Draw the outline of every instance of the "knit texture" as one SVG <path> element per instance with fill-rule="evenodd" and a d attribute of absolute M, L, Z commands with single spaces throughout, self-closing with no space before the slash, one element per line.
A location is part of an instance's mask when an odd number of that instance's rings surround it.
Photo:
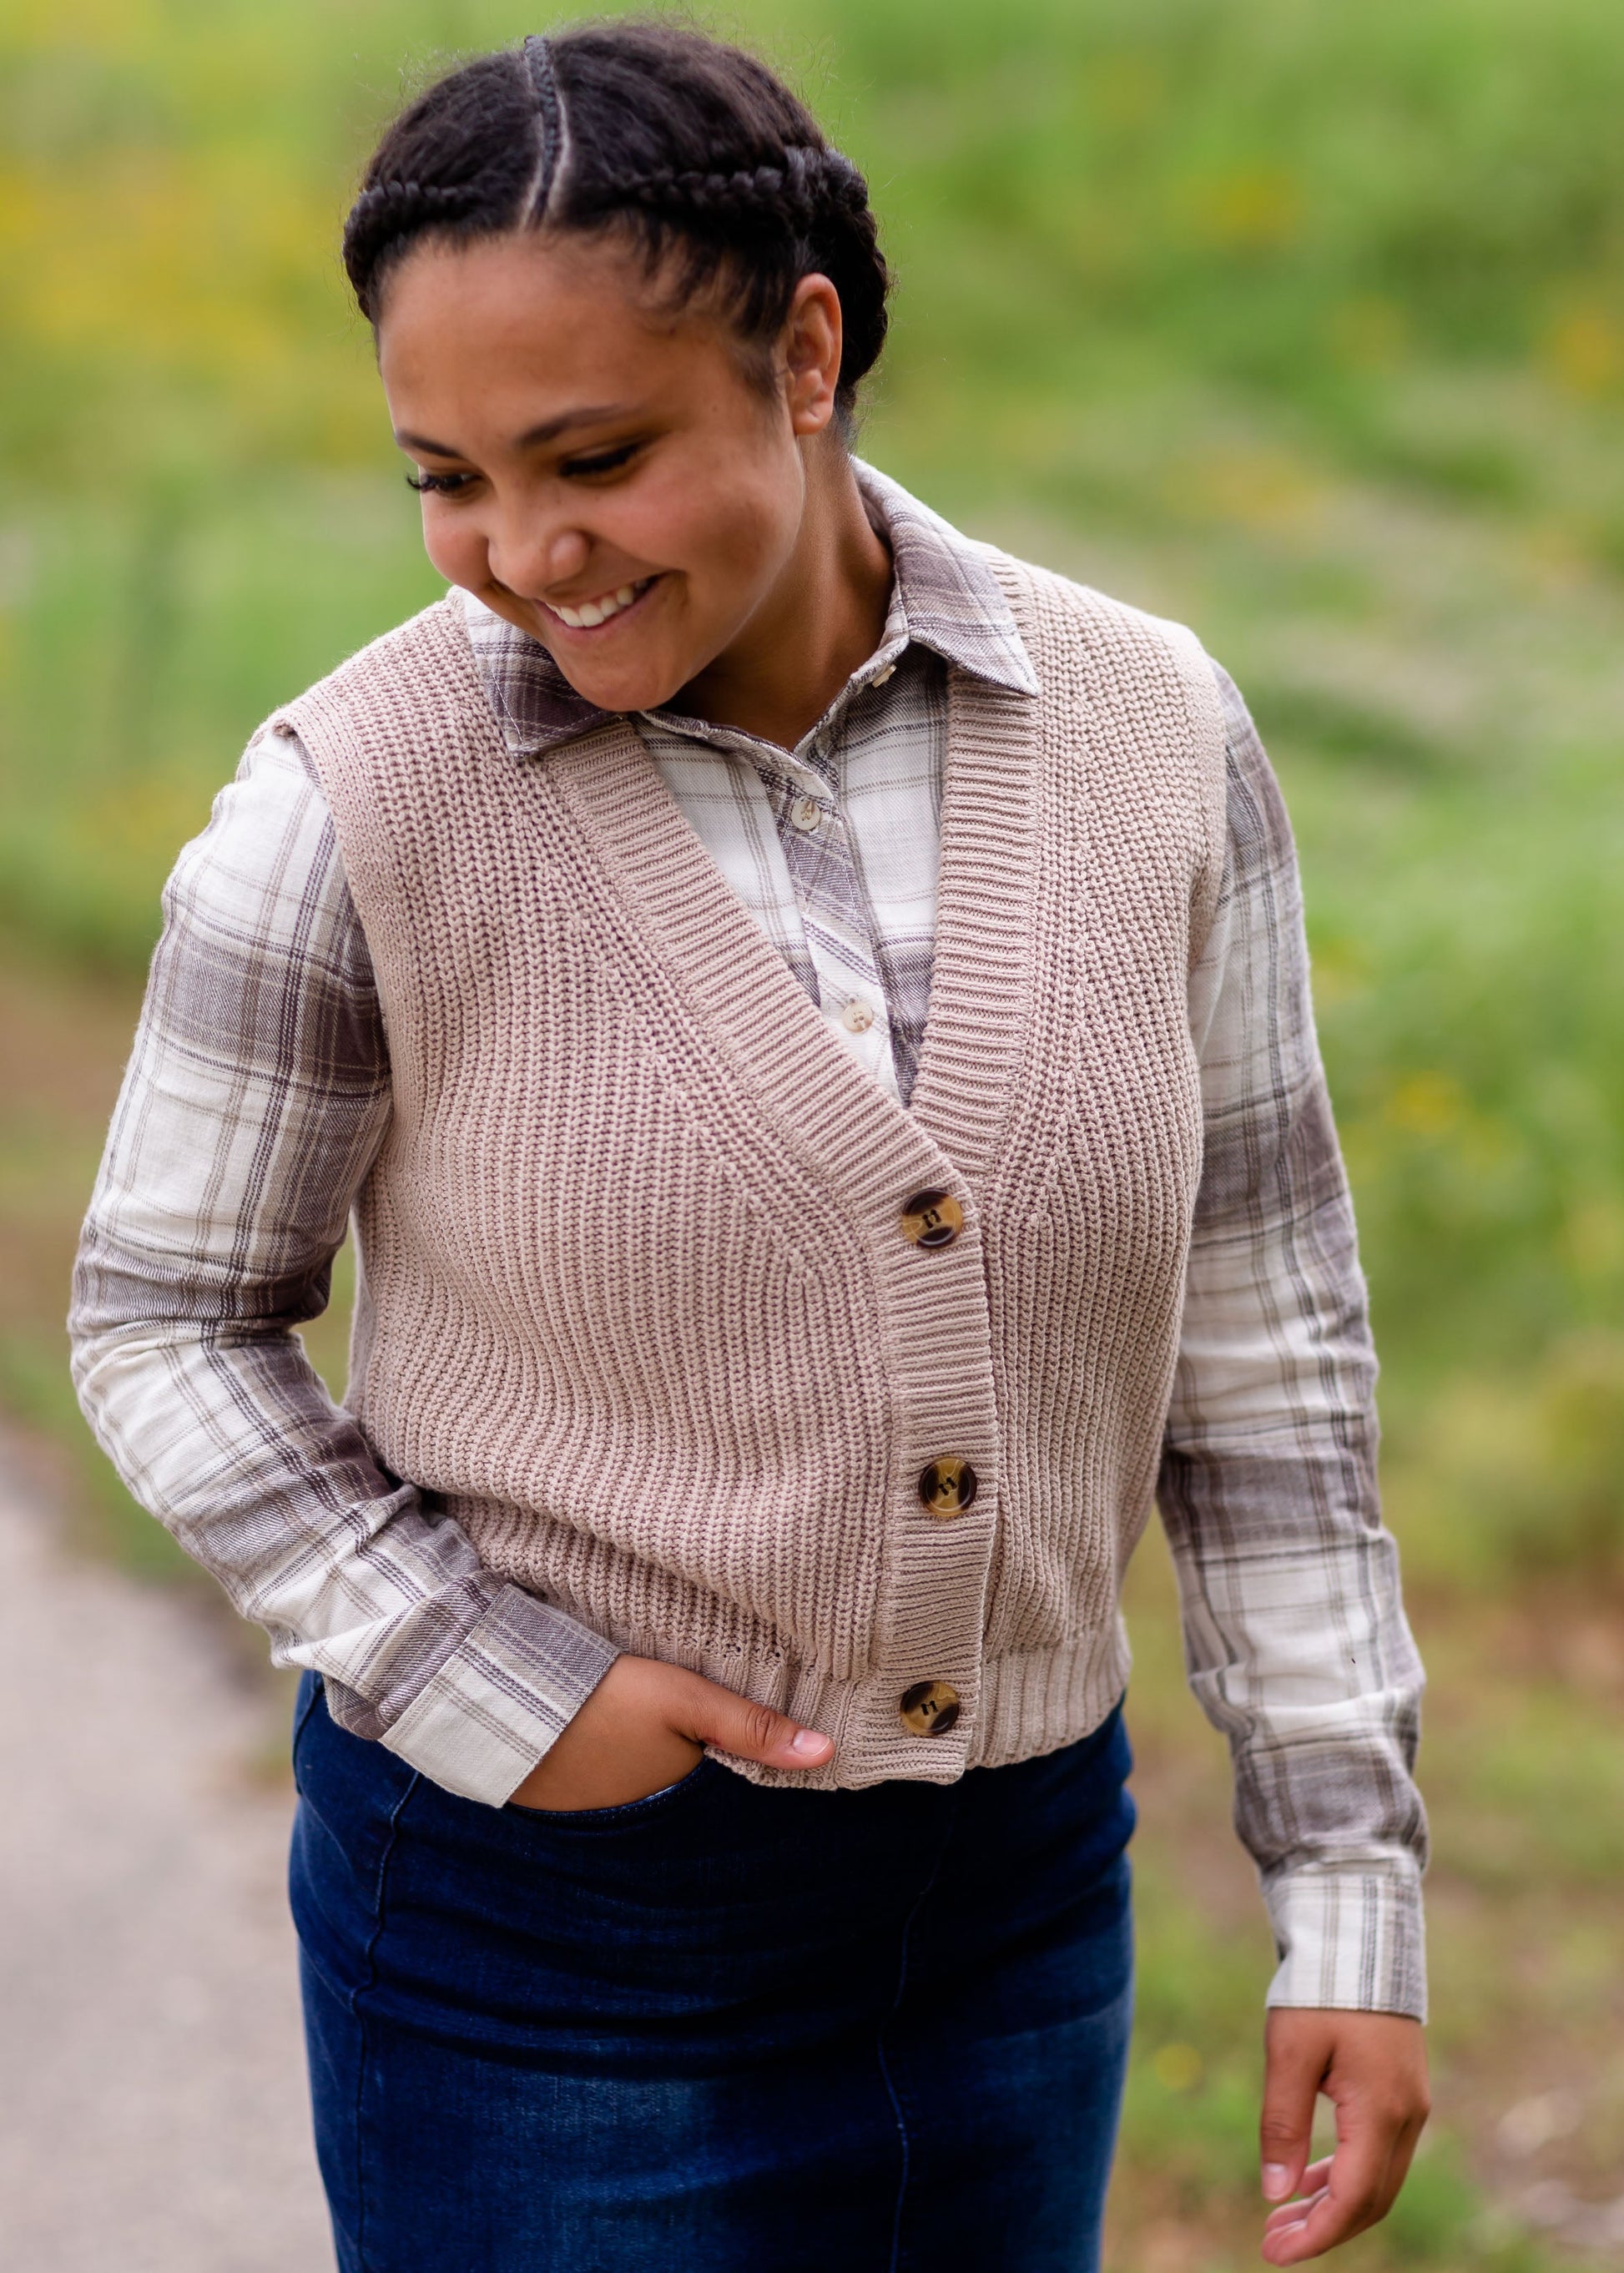
<path fill-rule="evenodd" d="M 617 721 L 532 759 L 508 751 L 474 674 L 462 610 L 447 600 L 376 643 L 282 713 L 316 764 L 373 961 L 389 1045 L 395 1115 L 357 1212 L 362 1272 L 349 1403 L 385 1464 L 467 1527 L 484 1562 L 626 1647 L 686 1664 L 828 1731 L 838 1749 L 818 1782 L 856 1787 L 896 1775 L 940 1780 L 1067 1744 L 1098 1724 L 1126 1682 L 1118 1580 L 1150 1507 L 1174 1366 L 1202 1125 L 1185 983 L 1211 916 L 1224 844 L 1223 725 L 1211 667 L 1191 635 L 991 552 L 1038 676 L 1036 696 L 952 674 L 931 1009 L 907 1111 L 849 1056 L 687 825 L 635 730 Z M 903 1237 L 902 1203 L 930 1186 L 960 1199 L 964 1231 L 935 1252 Z M 947 1452 L 972 1461 L 979 1488 L 967 1511 L 943 1520 L 920 1504 L 920 1472 Z M 921 1679 L 951 1683 L 963 1707 L 951 1731 L 921 1737 L 900 1720 L 899 1695 Z"/>

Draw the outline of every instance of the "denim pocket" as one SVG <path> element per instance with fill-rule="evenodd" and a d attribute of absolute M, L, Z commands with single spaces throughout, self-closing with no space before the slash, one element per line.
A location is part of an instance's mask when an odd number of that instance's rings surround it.
<path fill-rule="evenodd" d="M 634 1825 L 692 1795 L 717 1763 L 703 1756 L 694 1767 L 673 1783 L 635 1800 L 603 1808 L 568 1810 L 534 1808 L 508 1803 L 502 1811 L 504 1816 L 522 1822 L 527 1820 L 549 1828 L 613 1829 L 622 1825 Z"/>

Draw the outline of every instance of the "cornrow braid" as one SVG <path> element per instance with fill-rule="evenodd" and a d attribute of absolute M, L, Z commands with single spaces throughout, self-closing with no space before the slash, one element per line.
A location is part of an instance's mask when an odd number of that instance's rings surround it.
<path fill-rule="evenodd" d="M 442 226 L 470 211 L 481 195 L 476 184 L 423 183 L 390 177 L 373 182 L 357 196 L 346 221 L 342 242 L 342 256 L 348 275 L 364 311 L 371 317 L 369 283 L 392 245 L 405 243 L 428 227 Z"/>
<path fill-rule="evenodd" d="M 421 236 L 436 233 L 455 243 L 529 229 L 626 234 L 675 304 L 715 289 L 740 337 L 751 374 L 771 385 L 771 342 L 779 334 L 800 280 L 826 274 L 840 296 L 844 336 L 838 404 L 848 432 L 858 385 L 877 359 L 884 340 L 889 280 L 862 173 L 826 141 L 811 114 L 764 65 L 741 50 L 665 20 L 618 18 L 476 58 L 432 86 L 389 128 L 372 160 L 344 234 L 345 263 L 362 310 L 376 323 L 389 272 Z"/>
<path fill-rule="evenodd" d="M 612 186 L 627 200 L 645 207 L 694 214 L 760 218 L 764 224 L 805 229 L 822 216 L 866 211 L 868 190 L 861 173 L 843 154 L 831 149 L 793 146 L 785 152 L 783 161 L 726 173 L 661 168 Z"/>

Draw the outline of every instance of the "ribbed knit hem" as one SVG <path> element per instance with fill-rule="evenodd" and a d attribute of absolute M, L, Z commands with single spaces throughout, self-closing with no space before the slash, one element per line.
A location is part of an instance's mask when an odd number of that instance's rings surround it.
<path fill-rule="evenodd" d="M 1119 1617 L 1101 1630 L 1050 1651 L 1001 1656 L 989 1661 L 984 1669 L 981 1713 L 968 1762 L 970 1766 L 1004 1766 L 1060 1749 L 1094 1732 L 1121 1699 L 1127 1685 L 1132 1662 L 1126 1632 Z"/>
<path fill-rule="evenodd" d="M 1313 1867 L 1282 1873 L 1265 1884 L 1264 1892 L 1282 1962 L 1267 1992 L 1268 2005 L 1390 2012 L 1425 2021 L 1427 2011 L 1423 1907 L 1418 1872 L 1408 1857 L 1398 1857 L 1380 1866 Z"/>
<path fill-rule="evenodd" d="M 500 1806 L 542 1758 L 620 1654 L 616 1646 L 561 1611 L 509 1585 L 381 1737 L 385 1746 L 455 1795 Z"/>

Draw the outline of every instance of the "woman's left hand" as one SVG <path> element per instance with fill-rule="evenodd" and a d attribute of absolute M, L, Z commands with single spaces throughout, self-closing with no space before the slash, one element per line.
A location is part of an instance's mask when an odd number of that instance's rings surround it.
<path fill-rule="evenodd" d="M 1261 2253 L 1267 2263 L 1285 2266 L 1319 2256 L 1384 2218 L 1402 2187 L 1431 2106 L 1421 2023 L 1396 2014 L 1342 2010 L 1275 2007 L 1267 2016 L 1261 2144 L 1265 2196 L 1280 2205 L 1267 2220 Z M 1332 2156 L 1309 2167 L 1307 2161 L 1316 2097 L 1322 2091 L 1335 2105 L 1337 2143 Z"/>

